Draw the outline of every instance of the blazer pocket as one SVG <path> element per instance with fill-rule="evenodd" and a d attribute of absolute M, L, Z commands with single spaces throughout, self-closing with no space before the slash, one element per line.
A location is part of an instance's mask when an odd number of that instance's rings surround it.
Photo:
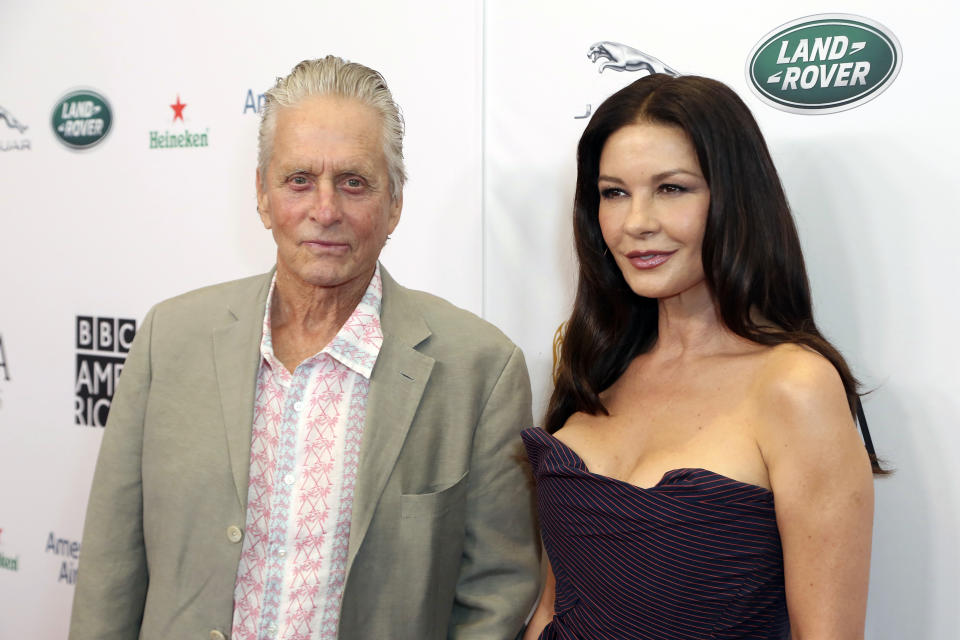
<path fill-rule="evenodd" d="M 452 484 L 426 493 L 410 494 L 401 494 L 401 519 L 435 518 L 442 516 L 454 508 L 463 508 L 469 470 Z"/>

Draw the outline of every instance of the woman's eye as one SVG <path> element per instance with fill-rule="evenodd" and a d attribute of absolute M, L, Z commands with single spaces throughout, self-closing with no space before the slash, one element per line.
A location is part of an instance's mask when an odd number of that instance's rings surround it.
<path fill-rule="evenodd" d="M 674 184 L 664 184 L 659 187 L 659 191 L 666 193 L 679 193 L 687 191 L 683 186 Z"/>
<path fill-rule="evenodd" d="M 613 187 L 609 187 L 607 188 L 603 188 L 600 190 L 600 194 L 603 199 L 611 199 L 621 197 L 627 194 L 621 188 Z"/>

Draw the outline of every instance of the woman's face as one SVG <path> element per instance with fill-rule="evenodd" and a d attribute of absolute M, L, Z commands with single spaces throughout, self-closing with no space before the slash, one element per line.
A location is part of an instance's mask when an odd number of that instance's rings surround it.
<path fill-rule="evenodd" d="M 599 222 L 604 240 L 631 289 L 640 296 L 664 299 L 701 289 L 706 292 L 701 250 L 710 201 L 710 191 L 699 164 L 695 150 L 686 133 L 677 126 L 643 122 L 622 127 L 608 138 L 601 153 L 597 186 L 600 194 Z"/>

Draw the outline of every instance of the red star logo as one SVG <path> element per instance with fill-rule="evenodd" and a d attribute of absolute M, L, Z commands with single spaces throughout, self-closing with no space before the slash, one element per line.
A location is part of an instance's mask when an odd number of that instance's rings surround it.
<path fill-rule="evenodd" d="M 176 103 L 170 105 L 174 112 L 173 120 L 174 122 L 179 118 L 183 123 L 183 110 L 187 105 L 180 102 L 179 94 L 178 93 Z"/>

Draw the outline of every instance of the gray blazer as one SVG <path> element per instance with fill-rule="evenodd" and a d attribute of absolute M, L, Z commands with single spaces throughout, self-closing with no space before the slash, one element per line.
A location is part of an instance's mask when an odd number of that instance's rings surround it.
<path fill-rule="evenodd" d="M 532 424 L 529 380 L 522 353 L 492 325 L 434 296 L 402 288 L 383 270 L 383 343 L 372 377 L 356 485 L 339 636 L 346 639 L 513 639 L 536 596 L 538 565 L 529 487 L 516 458 L 519 430 Z M 157 305 L 147 314 L 128 357 L 103 437 L 87 513 L 70 632 L 72 640 L 228 638 L 232 623 L 234 589 L 245 524 L 253 408 L 263 316 L 271 273 L 190 292 Z"/>

